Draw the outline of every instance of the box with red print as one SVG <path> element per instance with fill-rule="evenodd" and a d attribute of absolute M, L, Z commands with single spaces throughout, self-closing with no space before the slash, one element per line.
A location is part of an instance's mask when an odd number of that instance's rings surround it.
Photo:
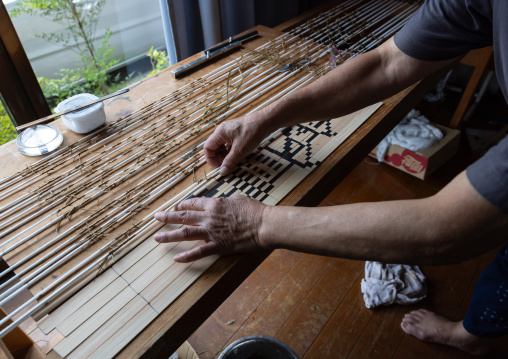
<path fill-rule="evenodd" d="M 453 156 L 457 152 L 459 144 L 460 134 L 459 130 L 452 129 L 438 125 L 434 125 L 441 130 L 444 136 L 438 143 L 431 147 L 414 152 L 396 145 L 391 145 L 387 151 L 384 162 L 407 173 L 424 180 Z M 376 158 L 377 146 L 371 151 L 370 156 Z"/>

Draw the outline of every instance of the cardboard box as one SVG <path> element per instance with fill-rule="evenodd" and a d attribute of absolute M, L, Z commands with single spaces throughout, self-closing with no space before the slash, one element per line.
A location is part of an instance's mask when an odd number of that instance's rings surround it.
<path fill-rule="evenodd" d="M 460 131 L 435 124 L 445 135 L 441 141 L 432 147 L 414 152 L 395 145 L 390 146 L 385 157 L 385 162 L 390 165 L 423 180 L 436 170 L 448 160 L 457 152 L 460 138 Z M 377 158 L 376 154 L 378 146 L 376 146 L 370 154 L 371 157 Z"/>

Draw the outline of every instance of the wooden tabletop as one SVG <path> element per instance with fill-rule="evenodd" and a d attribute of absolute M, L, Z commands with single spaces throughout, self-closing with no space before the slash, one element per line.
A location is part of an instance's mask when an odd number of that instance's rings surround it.
<path fill-rule="evenodd" d="M 119 356 L 123 358 L 142 357 L 146 358 L 169 357 L 270 253 L 255 253 L 220 258 L 191 286 L 138 336 L 122 350 Z M 442 71 L 382 102 L 385 104 L 282 201 L 279 205 L 317 206 L 374 147 L 423 97 L 437 82 L 447 70 Z M 153 76 L 131 86 L 131 90 L 128 94 L 106 101 L 105 106 L 107 121 L 114 121 L 179 88 L 209 71 L 208 67 L 200 69 L 190 75 L 178 80 L 172 78 L 170 71 L 201 56 L 196 55 Z M 0 171 L 2 177 L 10 175 L 37 161 L 38 157 L 27 157 L 19 153 L 13 141 L 0 147 Z M 275 30 L 260 26 L 254 28 L 260 32 L 260 38 L 249 43 L 246 47 L 255 47 L 278 35 L 283 31 L 305 20 L 310 13 L 280 26 Z M 62 131 L 64 138 L 63 146 L 71 144 L 83 137 L 67 129 L 59 119 L 52 123 Z M 227 61 L 239 55 L 234 53 L 219 61 Z M 53 352 L 49 356 L 57 356 Z"/>

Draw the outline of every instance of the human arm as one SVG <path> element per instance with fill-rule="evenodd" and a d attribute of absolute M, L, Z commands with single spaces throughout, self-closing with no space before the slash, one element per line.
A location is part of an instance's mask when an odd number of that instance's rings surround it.
<path fill-rule="evenodd" d="M 269 247 L 289 249 L 345 258 L 373 260 L 392 263 L 439 264 L 457 263 L 480 254 L 505 242 L 508 225 L 508 216 L 481 197 L 468 181 L 466 174 L 462 172 L 440 192 L 433 196 L 424 199 L 352 204 L 340 206 L 315 208 L 311 211 L 296 207 L 270 207 L 264 214 L 263 225 L 260 230 L 261 241 L 267 241 Z"/>
<path fill-rule="evenodd" d="M 471 185 L 464 171 L 438 193 L 425 199 L 355 204 L 316 208 L 294 207 L 270 207 L 243 197 L 218 201 L 211 199 L 195 199 L 182 203 L 178 211 L 157 215 L 157 219 L 170 223 L 182 223 L 190 225 L 181 229 L 156 235 L 156 240 L 164 242 L 199 239 L 208 241 L 205 245 L 183 253 L 175 260 L 185 262 L 195 260 L 207 255 L 248 252 L 253 250 L 282 248 L 344 258 L 418 264 L 447 264 L 456 263 L 478 255 L 505 242 L 508 228 L 508 215 L 489 203 Z"/>
<path fill-rule="evenodd" d="M 373 50 L 346 62 L 311 84 L 249 115 L 222 123 L 209 138 L 204 145 L 205 157 L 210 164 L 215 167 L 222 166 L 221 174 L 229 174 L 240 160 L 258 145 L 260 141 L 272 132 L 279 128 L 305 122 L 335 118 L 348 114 L 392 95 L 454 61 L 454 59 L 442 61 L 422 61 L 408 56 L 399 50 L 391 38 L 379 47 Z M 225 144 L 231 147 L 229 151 L 225 149 Z"/>

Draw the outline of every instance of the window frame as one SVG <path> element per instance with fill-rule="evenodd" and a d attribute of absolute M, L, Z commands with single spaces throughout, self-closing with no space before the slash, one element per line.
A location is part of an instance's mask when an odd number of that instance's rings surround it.
<path fill-rule="evenodd" d="M 50 115 L 51 111 L 37 79 L 34 71 L 24 50 L 4 3 L 0 0 L 0 98 L 4 106 L 15 126 L 23 125 L 34 121 L 40 118 Z"/>

